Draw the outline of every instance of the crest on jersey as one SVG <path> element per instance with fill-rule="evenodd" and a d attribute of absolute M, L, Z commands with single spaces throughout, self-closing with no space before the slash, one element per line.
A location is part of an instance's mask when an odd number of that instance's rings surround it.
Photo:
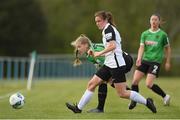
<path fill-rule="evenodd" d="M 112 33 L 109 33 L 105 34 L 106 41 L 107 40 L 112 39 Z"/>
<path fill-rule="evenodd" d="M 160 38 L 159 37 L 159 35 L 156 35 L 156 39 Z"/>

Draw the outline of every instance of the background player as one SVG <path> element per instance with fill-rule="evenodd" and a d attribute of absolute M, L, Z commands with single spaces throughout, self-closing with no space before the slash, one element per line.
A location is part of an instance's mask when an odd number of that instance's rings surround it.
<path fill-rule="evenodd" d="M 162 97 L 164 102 L 164 105 L 169 105 L 170 101 L 170 95 L 166 94 L 159 86 L 159 85 L 153 83 L 154 81 L 158 76 L 159 70 L 160 70 L 160 66 L 163 60 L 164 54 L 164 49 L 165 51 L 165 55 L 166 59 L 165 64 L 165 70 L 169 70 L 171 65 L 170 62 L 171 50 L 169 40 L 166 33 L 160 28 L 160 24 L 161 20 L 159 15 L 157 14 L 153 14 L 150 18 L 150 29 L 147 30 L 142 33 L 140 41 L 140 46 L 138 51 L 138 55 L 136 63 L 137 69 L 134 74 L 131 89 L 137 92 L 139 92 L 139 89 L 138 84 L 145 74 L 147 74 L 146 81 L 146 86 L 154 92 Z M 133 109 L 136 105 L 136 102 L 132 101 L 131 102 L 129 106 L 129 109 Z"/>

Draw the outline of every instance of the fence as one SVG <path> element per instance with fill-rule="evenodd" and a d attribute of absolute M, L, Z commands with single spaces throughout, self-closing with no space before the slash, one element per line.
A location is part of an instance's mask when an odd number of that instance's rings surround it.
<path fill-rule="evenodd" d="M 73 67 L 73 62 L 74 56 L 72 55 L 38 55 L 36 60 L 34 72 L 34 77 L 37 78 L 43 78 L 41 79 L 50 78 L 61 78 L 84 77 L 88 77 L 92 76 L 95 72 L 96 70 L 93 64 L 89 62 L 84 58 L 82 58 L 82 60 L 83 64 L 81 66 Z M 22 80 L 27 79 L 28 73 L 29 75 L 30 58 L 28 57 L 0 57 L 0 80 L 5 80 L 3 79 L 11 80 L 9 79 Z M 169 72 L 168 73 L 164 71 L 163 66 L 161 66 L 161 72 L 160 74 L 167 76 L 180 76 L 180 70 L 179 72 L 180 62 L 179 64 L 180 59 L 180 55 L 173 55 L 172 60 L 172 70 Z M 131 77 L 133 73 L 133 70 L 131 70 Z M 134 59 L 136 55 L 133 55 Z"/>
<path fill-rule="evenodd" d="M 88 77 L 92 75 L 96 70 L 93 64 L 92 64 L 84 59 L 82 59 L 83 64 L 81 66 L 73 67 L 73 62 L 74 56 L 72 55 L 50 55 L 52 56 L 46 55 L 39 55 L 37 60 L 35 68 L 34 77 L 41 78 L 51 78 L 66 77 L 64 78 L 71 77 Z"/>
<path fill-rule="evenodd" d="M 5 79 L 25 79 L 27 77 L 29 70 L 29 58 L 21 57 L 0 57 L 0 80 Z"/>
<path fill-rule="evenodd" d="M 36 60 L 34 72 L 34 78 L 60 78 L 65 77 L 63 78 L 72 77 L 88 77 L 94 74 L 96 70 L 93 64 L 92 64 L 84 59 L 82 59 L 83 64 L 81 66 L 73 67 L 73 62 L 74 56 L 72 55 L 38 55 Z M 0 80 L 5 79 L 27 79 L 28 73 L 29 75 L 30 58 L 20 57 L 0 57 Z"/>

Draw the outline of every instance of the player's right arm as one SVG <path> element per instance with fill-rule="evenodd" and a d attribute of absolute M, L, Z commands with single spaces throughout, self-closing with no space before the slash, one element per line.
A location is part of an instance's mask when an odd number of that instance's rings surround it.
<path fill-rule="evenodd" d="M 145 39 L 144 38 L 144 34 L 142 33 L 140 42 L 140 46 L 138 50 L 138 54 L 136 62 L 136 66 L 140 66 L 141 64 L 144 51 L 144 45 Z"/>
<path fill-rule="evenodd" d="M 136 66 L 140 66 L 141 64 L 142 58 L 144 51 L 144 45 L 140 45 L 138 52 L 138 54 L 136 62 Z"/>

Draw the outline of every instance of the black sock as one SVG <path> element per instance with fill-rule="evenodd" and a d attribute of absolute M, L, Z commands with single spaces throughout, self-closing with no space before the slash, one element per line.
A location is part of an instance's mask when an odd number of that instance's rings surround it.
<path fill-rule="evenodd" d="M 163 98 L 167 95 L 165 93 L 158 85 L 154 84 L 153 85 L 151 88 L 152 90 L 153 91 L 157 94 L 163 97 Z"/>
<path fill-rule="evenodd" d="M 100 85 L 99 84 L 98 93 L 98 104 L 97 108 L 100 110 L 104 110 L 104 106 L 107 94 L 107 84 L 103 83 Z"/>
<path fill-rule="evenodd" d="M 132 85 L 131 88 L 131 90 L 138 92 L 139 92 L 139 88 L 138 85 Z"/>

